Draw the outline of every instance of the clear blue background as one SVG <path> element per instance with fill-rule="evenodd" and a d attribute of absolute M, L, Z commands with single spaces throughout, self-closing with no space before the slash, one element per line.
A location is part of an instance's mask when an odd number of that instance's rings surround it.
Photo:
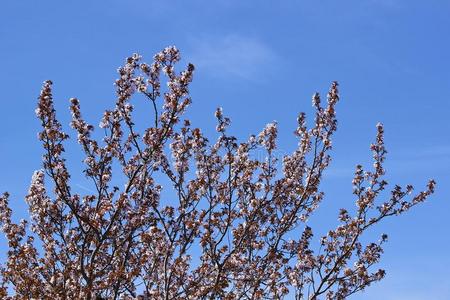
<path fill-rule="evenodd" d="M 115 70 L 132 52 L 138 52 L 150 61 L 153 54 L 168 45 L 175 45 L 182 50 L 183 63 L 189 61 L 198 66 L 191 90 L 193 102 L 189 115 L 194 125 L 209 128 L 210 135 L 215 125 L 213 113 L 218 105 L 233 119 L 232 132 L 243 138 L 260 131 L 267 122 L 278 120 L 280 131 L 280 153 L 292 150 L 296 142 L 292 135 L 298 111 L 312 112 L 310 97 L 315 90 L 325 94 L 332 79 L 340 81 L 342 101 L 338 106 L 339 129 L 334 140 L 334 160 L 323 187 L 327 194 L 318 214 L 311 221 L 321 230 L 335 225 L 338 207 L 354 207 L 351 191 L 352 172 L 357 163 L 370 164 L 369 145 L 375 134 L 375 125 L 379 120 L 385 124 L 387 146 L 389 151 L 387 166 L 390 185 L 412 183 L 421 188 L 429 178 L 434 177 L 438 183 L 437 192 L 428 202 L 406 215 L 388 221 L 367 236 L 368 240 L 376 239 L 381 231 L 391 234 L 381 266 L 387 269 L 387 278 L 351 299 L 450 299 L 450 233 L 449 203 L 450 155 L 449 95 L 450 79 L 450 2 L 446 0 L 407 0 L 239 1 L 1 1 L 0 3 L 0 99 L 1 107 L 0 130 L 0 191 L 9 190 L 12 206 L 18 210 L 17 217 L 26 216 L 26 206 L 23 200 L 33 171 L 40 168 L 41 149 L 36 137 L 39 124 L 34 115 L 35 104 L 42 82 L 48 78 L 54 81 L 54 92 L 58 116 L 67 129 L 70 116 L 67 109 L 69 97 L 79 97 L 84 114 L 91 123 L 98 124 L 103 109 L 113 107 Z M 68 144 L 69 160 L 76 170 L 81 157 L 75 144 Z M 82 176 L 74 174 L 74 187 L 84 187 Z M 141 121 L 146 122 L 146 111 L 137 114 Z"/>

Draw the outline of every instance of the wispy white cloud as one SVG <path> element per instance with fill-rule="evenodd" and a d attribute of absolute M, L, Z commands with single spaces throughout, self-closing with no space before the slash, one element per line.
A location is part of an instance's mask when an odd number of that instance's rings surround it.
<path fill-rule="evenodd" d="M 337 167 L 332 164 L 329 168 L 325 170 L 324 174 L 325 178 L 352 178 L 354 174 L 355 170 L 355 167 Z"/>
<path fill-rule="evenodd" d="M 86 191 L 90 193 L 94 193 L 94 190 L 91 189 L 84 186 L 84 185 L 77 183 L 76 182 L 75 186 L 82 190 Z"/>
<path fill-rule="evenodd" d="M 418 157 L 429 157 L 433 158 L 446 156 L 444 157 L 450 157 L 450 145 L 434 145 L 436 146 L 432 146 L 422 149 L 424 150 L 415 151 L 411 154 Z"/>
<path fill-rule="evenodd" d="M 389 162 L 392 168 L 391 171 L 400 172 L 420 172 L 432 170 L 435 171 L 445 171 L 448 175 L 448 165 L 450 162 L 450 145 L 433 145 L 435 146 L 423 147 L 424 148 L 417 147 L 400 149 L 396 149 L 392 156 L 390 156 Z"/>
<path fill-rule="evenodd" d="M 364 291 L 349 298 L 351 300 L 376 300 L 380 299 L 389 300 L 413 300 L 434 299 L 438 300 L 443 299 L 450 299 L 450 288 L 449 281 L 445 276 L 445 270 L 443 270 L 439 269 L 438 274 L 433 274 L 436 276 L 429 276 L 428 272 L 424 266 L 419 266 L 423 268 L 404 270 L 387 270 L 387 278 L 376 284 L 368 288 Z"/>
<path fill-rule="evenodd" d="M 450 161 L 450 145 L 443 144 L 441 145 L 433 145 L 426 147 L 398 147 L 392 151 L 389 150 L 387 157 L 388 158 L 386 166 L 389 175 L 394 174 L 410 174 L 427 172 L 434 173 L 431 171 L 438 172 L 444 172 L 449 176 L 448 168 Z M 354 173 L 356 164 L 355 161 L 344 157 L 339 160 L 339 164 L 332 163 L 329 168 L 325 171 L 324 175 L 329 178 L 351 178 Z M 358 163 L 362 163 L 366 170 L 371 170 L 371 161 L 368 156 L 361 155 L 362 161 L 358 161 Z M 362 160 L 366 160 L 364 164 Z"/>
<path fill-rule="evenodd" d="M 369 3 L 378 6 L 388 9 L 399 9 L 401 6 L 401 0 L 369 0 Z"/>
<path fill-rule="evenodd" d="M 272 49 L 259 40 L 253 38 L 249 38 L 239 35 L 234 34 L 223 36 L 212 36 L 194 37 L 190 39 L 191 49 L 188 55 L 189 60 L 195 64 L 199 68 L 211 73 L 215 76 L 234 76 L 245 79 L 258 81 L 264 79 L 264 71 L 271 69 L 278 63 L 279 59 Z"/>

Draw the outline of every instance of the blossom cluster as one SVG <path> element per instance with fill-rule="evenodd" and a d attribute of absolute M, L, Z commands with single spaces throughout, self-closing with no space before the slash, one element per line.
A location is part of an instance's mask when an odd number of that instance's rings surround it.
<path fill-rule="evenodd" d="M 99 124 L 106 134 L 101 141 L 93 138 L 94 126 L 83 120 L 79 99 L 70 98 L 71 122 L 84 156 L 84 173 L 95 189 L 84 195 L 72 192 L 63 143 L 68 139 L 56 117 L 50 80 L 44 83 L 36 112 L 43 128 L 38 136 L 44 150 L 42 170 L 34 172 L 26 199 L 31 220 L 14 223 L 7 192 L 0 197 L 0 226 L 8 242 L 7 259 L 0 269 L 0 299 L 280 299 L 290 296 L 300 299 L 343 299 L 382 279 L 386 271 L 375 269 L 375 265 L 380 261 L 387 235 L 382 235 L 379 241 L 365 244 L 360 239 L 366 231 L 386 218 L 402 214 L 423 201 L 434 192 L 435 182 L 431 180 L 426 189 L 413 196 L 413 186 L 395 187 L 384 201 L 386 195 L 384 129 L 378 123 L 376 140 L 371 146 L 374 162 L 372 171 L 357 165 L 352 184 L 356 205 L 354 213 L 342 208 L 338 215 L 340 225 L 330 230 L 327 235 L 315 240 L 313 230 L 305 224 L 325 197 L 320 187 L 324 172 L 331 162 L 332 138 L 337 129 L 336 106 L 339 101 L 338 82 L 332 82 L 324 105 L 318 92 L 311 98 L 316 115 L 310 129 L 307 124 L 306 113 L 299 114 L 295 135 L 298 140 L 298 148 L 281 159 L 276 155 L 278 130 L 276 123 L 268 124 L 260 133 L 240 142 L 226 131 L 232 123 L 219 107 L 216 112 L 218 138 L 211 142 L 199 128 L 194 127 L 183 115 L 191 102 L 189 88 L 195 68 L 190 63 L 184 71 L 177 73 L 175 66 L 180 60 L 179 49 L 170 46 L 154 56 L 152 64 L 143 63 L 141 55 L 133 54 L 118 71 L 120 77 L 116 80 L 117 96 L 114 108 L 105 112 Z M 144 130 L 139 131 L 133 118 L 134 107 L 131 101 L 136 94 L 143 94 L 154 111 Z M 122 187 L 113 185 L 119 180 L 125 180 Z"/>

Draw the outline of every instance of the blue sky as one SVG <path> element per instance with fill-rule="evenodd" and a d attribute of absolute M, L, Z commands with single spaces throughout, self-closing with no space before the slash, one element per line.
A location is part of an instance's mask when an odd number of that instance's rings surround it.
<path fill-rule="evenodd" d="M 194 125 L 210 129 L 211 134 L 215 125 L 213 114 L 216 107 L 220 105 L 233 121 L 232 132 L 243 138 L 260 131 L 266 123 L 277 120 L 280 128 L 280 151 L 291 151 L 296 142 L 292 135 L 299 110 L 312 114 L 310 97 L 315 90 L 325 94 L 331 81 L 336 80 L 340 82 L 342 100 L 338 107 L 339 128 L 334 140 L 334 159 L 324 186 L 327 195 L 313 223 L 335 225 L 338 207 L 354 207 L 351 191 L 352 172 L 357 163 L 370 164 L 369 145 L 375 134 L 375 123 L 384 122 L 388 149 L 387 176 L 391 184 L 413 183 L 418 189 L 432 176 L 438 183 L 437 192 L 428 202 L 406 215 L 386 222 L 367 237 L 377 239 L 379 232 L 386 231 L 391 236 L 381 266 L 387 269 L 387 278 L 353 299 L 450 299 L 449 250 L 450 244 L 450 203 L 450 134 L 448 89 L 450 85 L 450 2 L 446 0 L 419 0 L 223 1 L 47 1 L 2 1 L 0 5 L 0 74 L 1 102 L 0 135 L 0 191 L 8 190 L 12 196 L 13 207 L 19 209 L 19 215 L 25 215 L 26 207 L 23 200 L 33 171 L 40 168 L 41 149 L 36 138 L 39 124 L 33 114 L 42 81 L 52 79 L 58 115 L 67 129 L 70 115 L 67 109 L 69 97 L 79 97 L 85 117 L 97 125 L 103 109 L 112 107 L 114 100 L 114 82 L 116 71 L 126 57 L 137 51 L 150 61 L 153 54 L 168 45 L 176 45 L 182 52 L 184 62 L 193 62 L 197 67 L 191 90 L 193 101 L 189 114 Z M 70 158 L 77 163 L 77 146 L 69 145 Z"/>

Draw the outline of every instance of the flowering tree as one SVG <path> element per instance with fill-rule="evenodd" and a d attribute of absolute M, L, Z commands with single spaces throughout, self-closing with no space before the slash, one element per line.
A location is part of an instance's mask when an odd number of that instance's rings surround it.
<path fill-rule="evenodd" d="M 383 235 L 378 242 L 362 244 L 360 238 L 366 230 L 388 217 L 399 215 L 425 200 L 434 191 L 435 181 L 430 181 L 425 191 L 412 196 L 413 186 L 394 187 L 390 194 L 384 193 L 387 183 L 383 178 L 385 153 L 382 125 L 378 123 L 376 141 L 372 146 L 374 169 L 368 172 L 357 166 L 352 184 L 357 206 L 352 212 L 342 209 L 339 214 L 340 225 L 313 244 L 313 230 L 305 224 L 325 195 L 319 190 L 324 171 L 330 163 L 331 138 L 337 127 L 335 107 L 339 99 L 337 82 L 332 83 L 324 106 L 318 94 L 313 95 L 315 118 L 312 128 L 307 129 L 305 113 L 300 113 L 295 134 L 298 140 L 297 150 L 278 161 L 276 154 L 277 124 L 268 124 L 261 133 L 242 143 L 226 132 L 230 121 L 219 108 L 216 112 L 218 139 L 210 143 L 199 128 L 193 128 L 183 115 L 191 101 L 187 90 L 195 68 L 190 63 L 182 73 L 175 73 L 174 64 L 180 60 L 179 51 L 172 46 L 155 55 L 152 65 L 145 64 L 138 55 L 130 56 L 119 70 L 117 85 L 117 99 L 114 110 L 106 110 L 99 126 L 106 132 L 103 141 L 96 141 L 91 134 L 94 128 L 82 118 L 78 99 L 71 99 L 72 127 L 78 134 L 78 141 L 84 153 L 85 175 L 95 184 L 95 192 L 83 196 L 73 192 L 70 186 L 70 175 L 65 163 L 63 143 L 68 137 L 55 115 L 50 81 L 44 82 L 36 112 L 43 128 L 38 137 L 44 148 L 43 169 L 34 173 L 27 197 L 31 220 L 13 223 L 6 193 L 0 197 L 0 224 L 8 242 L 7 259 L 1 270 L 0 299 L 280 299 L 287 295 L 300 299 L 342 299 L 383 278 L 384 270 L 373 270 L 373 266 L 379 262 L 387 236 Z M 135 92 L 145 95 L 154 110 L 153 120 L 145 131 L 138 133 L 132 117 L 133 107 L 130 101 Z M 124 187 L 114 186 L 112 178 L 117 174 L 117 178 L 125 178 Z M 161 90 L 161 73 L 167 81 L 167 89 Z M 255 151 L 264 151 L 266 157 L 262 160 L 254 155 Z M 159 183 L 163 180 L 171 183 L 163 188 Z"/>

